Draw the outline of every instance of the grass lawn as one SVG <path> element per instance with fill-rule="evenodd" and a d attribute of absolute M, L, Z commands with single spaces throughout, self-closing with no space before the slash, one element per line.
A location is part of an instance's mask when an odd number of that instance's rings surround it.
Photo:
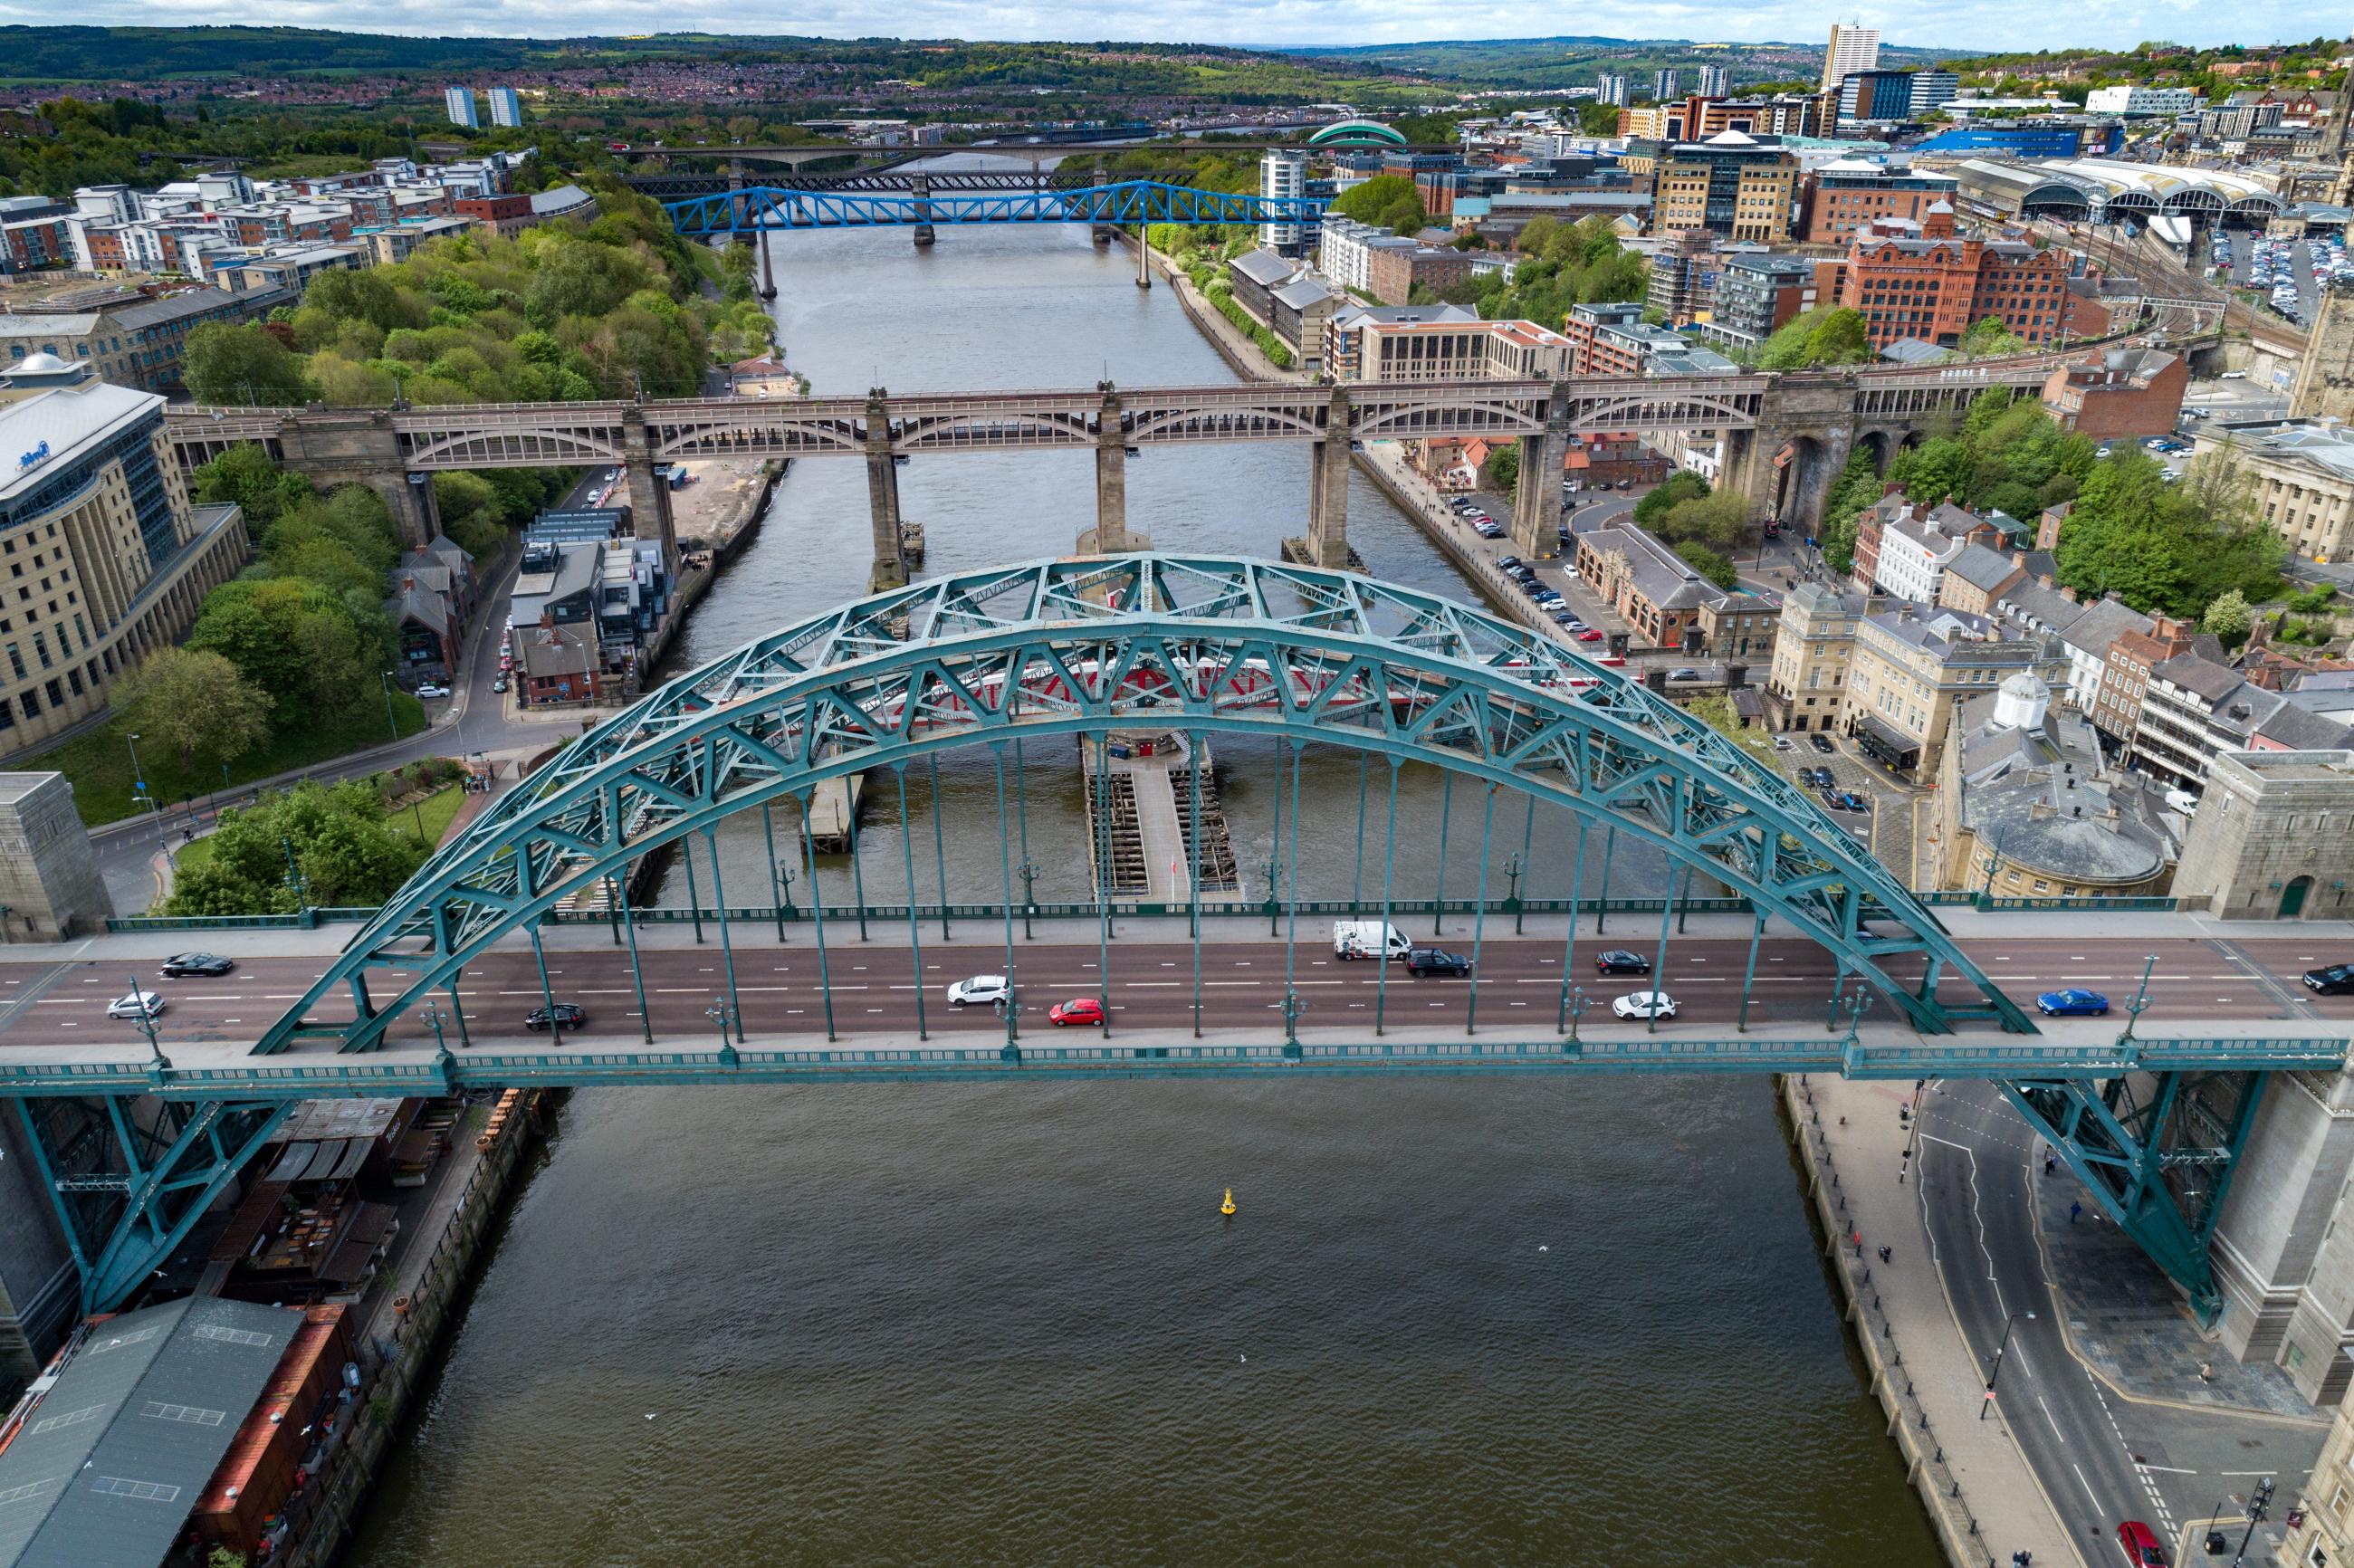
<path fill-rule="evenodd" d="M 99 729 L 18 765 L 20 771 L 57 770 L 68 776 L 84 824 L 93 827 L 133 815 L 133 779 L 127 727 L 119 715 Z M 379 705 L 370 702 L 339 715 L 323 715 L 275 736 L 268 745 L 228 763 L 228 783 L 236 786 L 383 743 L 390 737 L 386 716 Z M 204 796 L 224 787 L 220 766 L 201 760 L 194 769 L 184 769 L 175 751 L 152 744 L 139 753 L 150 793 L 175 805 L 186 795 Z M 393 698 L 401 736 L 414 735 L 426 727 L 422 705 L 414 696 L 400 692 Z"/>

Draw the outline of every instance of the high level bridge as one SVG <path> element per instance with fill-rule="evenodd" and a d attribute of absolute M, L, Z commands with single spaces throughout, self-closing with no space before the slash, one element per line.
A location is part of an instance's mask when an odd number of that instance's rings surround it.
<path fill-rule="evenodd" d="M 287 976 L 297 994 L 273 1019 L 192 996 L 139 1043 L 131 1025 L 49 1033 L 37 995 L 0 1022 L 0 1092 L 15 1097 L 82 1272 L 87 1307 L 116 1306 L 170 1255 L 301 1097 L 440 1093 L 468 1085 L 825 1082 L 949 1077 L 1742 1070 L 1992 1076 L 2110 1212 L 2209 1310 L 2217 1301 L 2205 1248 L 2268 1074 L 2341 1066 L 2342 1027 L 2077 1024 L 2043 1032 L 1934 915 L 1800 791 L 1706 726 L 1611 669 L 1492 615 L 1349 573 L 1225 557 L 1118 554 L 993 568 L 891 589 L 773 632 L 675 680 L 583 736 L 439 853 L 321 969 Z M 1098 883 L 1086 939 L 1034 949 L 1016 941 L 1015 846 L 1031 858 L 1023 752 L 1144 732 L 1233 741 L 1273 760 L 1278 810 L 1267 941 L 1209 992 L 1200 895 L 1163 908 L 1167 942 L 1135 957 Z M 767 905 L 732 906 L 716 842 L 722 821 L 757 811 L 776 869 L 774 810 L 854 772 L 906 802 L 906 771 L 967 747 L 986 752 L 996 777 L 999 898 L 956 916 L 991 928 L 985 961 L 1010 979 L 1011 1006 L 952 1013 L 937 1001 L 917 899 L 916 834 L 902 832 L 903 906 L 824 906 L 801 913 L 787 963 L 786 902 L 772 868 Z M 1360 758 L 1358 872 L 1339 909 L 1384 922 L 1401 914 L 1396 869 L 1400 768 L 1427 765 L 1445 778 L 1438 837 L 1479 826 L 1466 977 L 1451 1004 L 1392 997 L 1409 980 L 1387 955 L 1334 976 L 1316 930 L 1301 942 L 1300 769 L 1311 746 Z M 1623 844 L 1665 862 L 1669 883 L 1637 943 L 1651 975 L 1666 975 L 1696 876 L 1717 887 L 1739 933 L 1708 949 L 1721 988 L 1665 1022 L 1585 1015 L 1578 941 Z M 709 983 L 652 952 L 626 891 L 634 864 L 666 851 L 709 873 L 721 978 Z M 1574 867 L 1564 947 L 1507 938 L 1490 884 L 1499 799 L 1522 798 L 1521 853 Z M 614 954 L 585 982 L 548 959 L 558 910 L 600 889 Z M 498 985 L 552 1011 L 578 989 L 594 1016 L 571 1036 L 517 1033 Z M 829 955 L 904 919 L 905 984 L 876 978 L 889 950 L 868 947 L 848 978 Z M 1040 1038 L 1041 1001 L 1076 993 L 1097 1005 L 1080 1032 Z M 1200 789 L 1191 792 L 1186 885 L 1204 886 Z M 712 997 L 703 1022 L 664 998 L 673 989 Z M 786 842 L 813 888 L 814 856 Z"/>
<path fill-rule="evenodd" d="M 608 464 L 624 469 L 635 528 L 669 539 L 671 512 L 656 465 L 701 459 L 863 459 L 868 467 L 875 588 L 905 584 L 896 464 L 912 459 L 1011 450 L 1087 452 L 1095 460 L 1095 524 L 1086 546 L 1117 552 L 1138 543 L 1126 524 L 1127 457 L 1148 448 L 1242 442 L 1299 442 L 1310 447 L 1310 497 L 1305 536 L 1283 544 L 1287 556 L 1308 566 L 1346 566 L 1349 454 L 1354 442 L 1468 435 L 1522 442 L 1524 471 L 1560 473 L 1571 437 L 1601 432 L 1721 432 L 1728 442 L 1724 482 L 1749 495 L 1755 514 L 1806 526 L 1819 517 L 1829 485 L 1858 446 L 1870 447 L 1882 466 L 1926 416 L 1956 413 L 1988 387 L 2033 394 L 2062 356 L 2045 355 L 1928 367 L 1675 377 L 1575 377 L 1558 382 L 1489 379 L 1315 386 L 1293 384 L 939 393 L 763 400 L 730 398 L 347 409 L 176 407 L 166 410 L 166 431 L 190 467 L 246 441 L 322 482 L 365 482 L 386 496 L 408 539 L 422 543 L 437 527 L 428 475 L 441 470 Z M 1556 555 L 1562 498 L 1558 486 L 1522 485 L 1511 524 L 1516 548 L 1531 559 Z"/>

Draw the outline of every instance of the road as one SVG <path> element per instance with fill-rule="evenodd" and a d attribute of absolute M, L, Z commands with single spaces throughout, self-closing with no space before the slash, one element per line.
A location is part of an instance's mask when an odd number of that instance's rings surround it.
<path fill-rule="evenodd" d="M 2276 1475 L 2285 1504 L 2296 1496 L 2320 1445 L 2320 1427 L 2127 1398 L 2100 1382 L 2069 1350 L 2040 1243 L 2033 1192 L 2041 1148 L 1991 1082 L 1943 1081 L 1929 1085 L 1919 1118 L 1916 1193 L 1949 1300 L 1981 1367 L 1990 1367 L 2009 1324 L 2009 1340 L 1996 1383 L 2003 1414 L 2061 1519 L 2070 1524 L 2089 1561 L 2115 1551 L 2113 1531 L 2122 1520 L 2142 1519 L 2171 1543 L 2190 1521 L 2210 1517 L 2220 1500 L 2245 1498 L 2257 1478 Z"/>
<path fill-rule="evenodd" d="M 2111 938 L 2066 940 L 1989 938 L 1967 944 L 1971 955 L 2015 998 L 2070 984 L 2105 989 L 2123 1011 L 2149 953 L 2158 953 L 2147 1019 L 2354 1018 L 2354 998 L 2308 998 L 2295 975 L 2337 956 L 2305 937 L 2243 942 Z M 1474 988 L 1463 979 L 1414 979 L 1403 966 L 1340 961 L 1331 953 L 1325 922 L 1303 922 L 1292 969 L 1307 1026 L 1327 1028 L 1383 1014 L 1393 1023 L 1459 1025 L 1472 1006 Z M 105 1002 L 129 991 L 133 959 L 0 964 L 0 1050 L 17 1044 L 104 1044 L 136 1035 L 133 1025 L 105 1019 Z M 136 969 L 170 1003 L 158 1033 L 164 1043 L 249 1040 L 292 1005 L 325 966 L 318 956 L 249 958 L 226 980 L 156 980 L 152 959 Z M 811 930 L 797 925 L 780 948 L 769 925 L 737 922 L 730 933 L 746 1031 L 781 1033 L 822 1028 L 823 1007 Z M 1476 1021 L 1483 1032 L 1550 1037 L 1561 1009 L 1562 945 L 1558 938 L 1516 939 L 1499 917 L 1481 949 Z M 837 1024 L 845 1033 L 909 1033 L 917 1027 L 916 959 L 896 933 L 863 947 L 839 919 L 829 925 L 828 959 Z M 679 927 L 649 927 L 642 947 L 647 1001 L 656 1032 L 675 1038 L 710 1029 L 705 1011 L 726 989 L 726 968 L 716 921 L 698 948 Z M 1278 1028 L 1287 980 L 1282 942 L 1220 938 L 1203 944 L 1203 1026 Z M 1187 943 L 1127 940 L 1111 945 L 1109 993 L 1115 1021 L 1178 1027 L 1191 1021 L 1193 949 Z M 548 949 L 554 996 L 588 1009 L 585 1039 L 620 1043 L 641 1034 L 633 986 L 622 956 L 575 927 L 574 944 Z M 1749 943 L 1736 937 L 1670 935 L 1664 974 L 1685 1023 L 1735 1021 Z M 1748 1022 L 1757 1025 L 1828 1018 L 1832 972 L 1830 955 L 1807 938 L 1774 937 L 1761 943 Z M 950 1010 L 943 994 L 949 982 L 1004 968 L 994 927 L 981 921 L 960 927 L 956 945 L 922 945 L 925 1022 L 933 1029 L 1002 1029 L 989 1009 Z M 515 945 L 489 951 L 465 969 L 459 994 L 469 1012 L 506 1033 L 542 996 L 529 948 Z M 1051 1002 L 1097 992 L 1098 948 L 1092 943 L 1015 944 L 1016 974 L 1028 1022 L 1040 1025 Z M 1653 959 L 1660 935 L 1656 916 L 1613 916 L 1606 937 L 1580 931 L 1573 976 L 1596 1010 L 1645 982 L 1596 974 L 1595 955 L 1619 947 Z M 391 1038 L 431 1038 L 413 1012 L 398 1022 Z M 405 971 L 383 969 L 372 989 L 380 999 L 393 994 Z M 313 1011 L 319 1020 L 350 1017 L 349 1003 L 339 997 Z M 1448 933 L 1446 948 L 1469 954 L 1468 934 Z"/>
<path fill-rule="evenodd" d="M 478 625 L 471 636 L 458 690 L 451 699 L 426 701 L 429 728 L 398 741 L 311 765 L 270 780 L 241 785 L 224 799 L 230 804 L 248 799 L 262 785 L 280 786 L 309 778 L 330 782 L 373 773 L 426 757 L 502 751 L 546 743 L 578 721 L 563 717 L 509 720 L 500 695 L 490 689 L 499 674 L 497 651 L 504 630 L 505 606 L 519 560 L 511 553 L 482 594 Z M 90 832 L 99 867 L 120 916 L 146 913 L 156 896 L 154 861 L 167 842 L 179 842 L 189 821 L 186 813 L 167 810 L 160 819 L 133 820 L 101 826 Z M 602 472 L 590 469 L 558 504 L 564 509 L 582 506 Z M 207 824 L 217 807 L 200 800 L 196 815 L 198 827 Z"/>

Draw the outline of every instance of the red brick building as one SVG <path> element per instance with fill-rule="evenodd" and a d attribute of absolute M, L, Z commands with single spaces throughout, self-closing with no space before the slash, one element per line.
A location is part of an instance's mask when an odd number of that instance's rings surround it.
<path fill-rule="evenodd" d="M 2081 362 L 2056 368 L 2045 384 L 2041 397 L 2063 426 L 2098 440 L 2162 435 L 2173 429 L 2179 420 L 2189 379 L 2189 367 L 2183 357 L 2162 350 L 2127 346 L 2095 352 Z"/>
<path fill-rule="evenodd" d="M 1889 217 L 1925 223 L 1931 207 L 1954 200 L 1957 186 L 1953 176 L 1854 158 L 1820 164 L 1805 175 L 1801 189 L 1801 215 L 1796 238 L 1808 244 L 1849 244 L 1876 220 Z"/>
<path fill-rule="evenodd" d="M 1447 248 L 1416 245 L 1409 241 L 1398 240 L 1388 243 L 1376 242 L 1367 248 L 1367 291 L 1383 302 L 1393 304 L 1409 304 L 1414 287 L 1425 286 L 1434 293 L 1451 285 L 1469 280 L 1472 261 L 1469 254 Z"/>
<path fill-rule="evenodd" d="M 459 198 L 453 202 L 454 215 L 472 218 L 480 226 L 500 238 L 512 238 L 532 225 L 534 212 L 529 196 L 503 195 L 487 197 Z"/>
<path fill-rule="evenodd" d="M 1863 314 L 1875 349 L 1906 338 L 1955 347 L 1969 326 L 1988 317 L 1999 318 L 2016 335 L 2035 346 L 2054 342 L 2062 333 L 2069 260 L 2065 252 L 2014 241 L 1992 241 L 1957 234 L 1951 207 L 1938 201 L 1919 224 L 1896 218 L 1879 219 L 1856 238 L 1846 260 L 1819 268 L 1819 293 Z"/>

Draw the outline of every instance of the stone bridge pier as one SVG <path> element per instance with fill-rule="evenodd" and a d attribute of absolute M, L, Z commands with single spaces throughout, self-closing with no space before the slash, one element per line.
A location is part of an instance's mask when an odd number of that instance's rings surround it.
<path fill-rule="evenodd" d="M 1520 438 L 1520 468 L 1511 534 L 1516 552 L 1528 559 L 1551 558 L 1560 554 L 1559 532 L 1563 513 L 1562 484 L 1569 439 L 1571 390 L 1565 384 L 1556 383 L 1548 402 L 1548 416 L 1543 432 Z"/>
<path fill-rule="evenodd" d="M 1128 529 L 1126 519 L 1125 461 L 1129 452 L 1122 405 L 1111 382 L 1098 382 L 1101 402 L 1097 418 L 1095 458 L 1096 524 L 1079 535 L 1076 546 L 1080 554 L 1111 554 L 1152 547 L 1149 536 Z"/>
<path fill-rule="evenodd" d="M 334 410 L 313 408 L 300 420 L 287 420 L 280 437 L 282 466 L 306 476 L 323 489 L 345 483 L 363 483 L 384 499 L 405 547 L 423 546 L 440 531 L 440 518 L 429 475 L 409 472 L 400 439 L 388 410 Z"/>
<path fill-rule="evenodd" d="M 1352 469 L 1352 451 L 1356 416 L 1346 386 L 1337 384 L 1331 388 L 1323 438 L 1311 442 L 1309 521 L 1305 538 L 1286 538 L 1282 545 L 1283 559 L 1302 565 L 1348 570 L 1354 564 L 1347 537 L 1347 496 Z"/>
<path fill-rule="evenodd" d="M 1762 398 L 1755 429 L 1728 432 L 1723 482 L 1748 497 L 1753 521 L 1775 522 L 1811 535 L 1820 524 L 1829 488 L 1848 461 L 1857 438 L 1856 380 L 1852 376 L 1798 383 L 1776 380 Z"/>
<path fill-rule="evenodd" d="M 910 175 L 915 222 L 912 232 L 913 244 L 919 249 L 928 249 L 934 245 L 936 237 L 931 218 L 930 192 L 928 175 L 919 172 Z"/>
<path fill-rule="evenodd" d="M 669 489 L 656 471 L 653 440 L 648 431 L 642 409 L 632 404 L 623 413 L 622 434 L 624 480 L 631 514 L 631 530 L 635 539 L 659 539 L 665 567 L 675 577 L 678 555 Z"/>
<path fill-rule="evenodd" d="M 896 457 L 890 444 L 890 418 L 884 388 L 871 388 L 865 407 L 866 458 L 872 530 L 873 562 L 870 572 L 870 593 L 905 586 L 908 580 L 903 544 Z"/>

